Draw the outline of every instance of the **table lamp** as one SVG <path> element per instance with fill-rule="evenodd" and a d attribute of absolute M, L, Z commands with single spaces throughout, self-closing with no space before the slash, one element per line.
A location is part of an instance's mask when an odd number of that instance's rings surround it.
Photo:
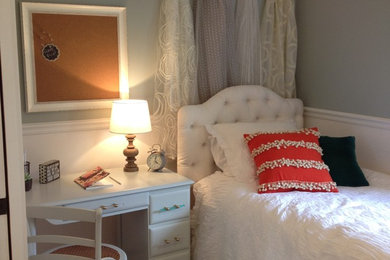
<path fill-rule="evenodd" d="M 150 116 L 149 113 L 148 104 L 146 100 L 131 100 L 123 100 L 113 101 L 111 114 L 110 127 L 110 132 L 115 133 L 125 134 L 128 141 L 128 146 L 124 149 L 123 153 L 126 157 L 127 164 L 123 167 L 125 172 L 134 172 L 138 171 L 138 167 L 135 162 L 137 156 L 139 152 L 137 148 L 132 144 L 136 136 L 135 134 L 142 133 L 150 132 L 151 130 Z"/>

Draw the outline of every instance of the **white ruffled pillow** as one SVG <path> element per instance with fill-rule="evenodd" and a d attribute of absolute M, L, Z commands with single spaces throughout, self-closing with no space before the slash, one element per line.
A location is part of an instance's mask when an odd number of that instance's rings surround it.
<path fill-rule="evenodd" d="M 249 182 L 255 179 L 255 165 L 248 148 L 244 140 L 243 134 L 250 134 L 258 132 L 281 131 L 286 131 L 297 130 L 296 122 L 291 119 L 289 120 L 266 120 L 253 123 L 230 123 L 210 125 L 206 125 L 206 129 L 210 135 L 211 152 L 217 166 L 222 170 L 223 174 L 230 176 L 234 176 L 237 180 L 244 182 Z"/>

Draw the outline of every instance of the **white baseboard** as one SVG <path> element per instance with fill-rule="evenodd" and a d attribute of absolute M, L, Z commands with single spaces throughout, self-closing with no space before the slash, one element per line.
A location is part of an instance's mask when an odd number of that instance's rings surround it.
<path fill-rule="evenodd" d="M 328 110 L 305 107 L 304 112 L 304 121 L 306 127 L 310 127 L 317 126 L 319 129 L 322 135 L 337 136 L 356 136 L 356 148 L 357 156 L 360 166 L 383 172 L 390 173 L 390 119 L 340 112 Z"/>

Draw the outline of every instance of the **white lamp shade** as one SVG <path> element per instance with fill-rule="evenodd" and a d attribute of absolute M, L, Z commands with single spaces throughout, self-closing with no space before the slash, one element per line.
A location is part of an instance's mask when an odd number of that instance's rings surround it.
<path fill-rule="evenodd" d="M 132 134 L 150 132 L 151 128 L 150 118 L 148 104 L 146 100 L 133 100 L 122 100 L 114 101 L 112 105 L 111 117 L 110 124 L 110 132 L 116 133 L 127 134 Z"/>

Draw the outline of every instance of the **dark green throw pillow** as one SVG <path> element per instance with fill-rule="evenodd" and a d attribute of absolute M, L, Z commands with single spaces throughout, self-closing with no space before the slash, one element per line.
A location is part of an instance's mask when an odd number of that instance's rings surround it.
<path fill-rule="evenodd" d="M 321 136 L 319 139 L 319 144 L 323 150 L 323 154 L 322 158 L 324 162 L 328 165 L 330 170 L 330 174 L 333 180 L 340 186 L 349 186 L 353 187 L 364 186 L 368 186 L 369 184 L 357 162 L 355 150 L 355 137 L 351 136 L 345 137 L 337 137 Z"/>

